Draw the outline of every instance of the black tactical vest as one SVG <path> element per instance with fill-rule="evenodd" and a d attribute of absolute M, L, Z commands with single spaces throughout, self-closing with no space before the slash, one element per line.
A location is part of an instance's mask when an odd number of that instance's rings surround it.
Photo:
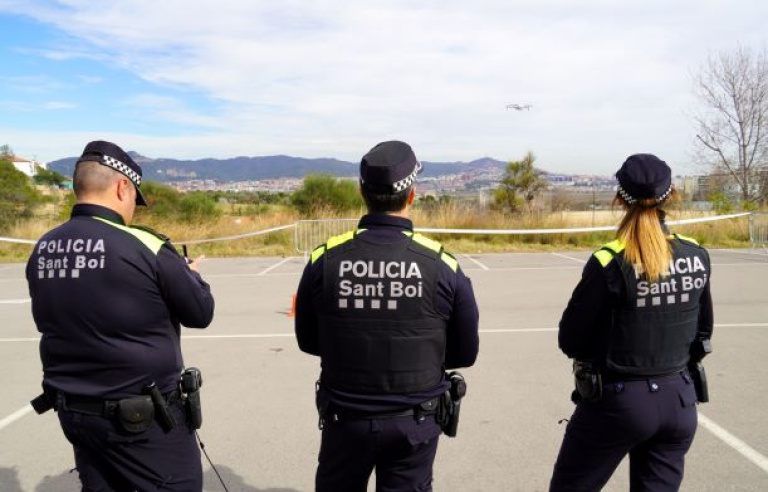
<path fill-rule="evenodd" d="M 364 231 L 339 245 L 327 248 L 324 259 L 322 308 L 319 317 L 319 337 L 323 384 L 335 389 L 360 393 L 383 394 L 402 394 L 423 391 L 433 388 L 443 379 L 447 321 L 435 310 L 434 301 L 441 251 L 435 251 L 420 244 L 411 237 L 398 244 L 373 244 L 363 240 Z"/>
<path fill-rule="evenodd" d="M 708 253 L 692 240 L 677 237 L 672 241 L 673 259 L 670 268 L 670 275 L 654 283 L 646 280 L 624 261 L 623 248 L 616 242 L 610 243 L 600 251 L 610 251 L 621 268 L 626 288 L 625 300 L 612 311 L 612 326 L 609 333 L 605 365 L 608 370 L 616 373 L 639 376 L 661 375 L 681 370 L 688 364 L 690 347 L 697 333 L 701 296 L 710 274 L 710 263 Z"/>

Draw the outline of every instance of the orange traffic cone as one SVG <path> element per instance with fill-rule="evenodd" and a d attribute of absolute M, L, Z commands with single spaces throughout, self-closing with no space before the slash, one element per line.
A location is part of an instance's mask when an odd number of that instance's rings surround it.
<path fill-rule="evenodd" d="M 292 296 L 291 308 L 289 312 L 287 314 L 288 317 L 293 317 L 295 316 L 296 304 L 296 299 L 297 295 L 295 292 Z"/>

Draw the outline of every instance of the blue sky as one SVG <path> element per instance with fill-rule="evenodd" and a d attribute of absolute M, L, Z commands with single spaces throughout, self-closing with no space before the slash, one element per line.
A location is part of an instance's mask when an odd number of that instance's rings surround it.
<path fill-rule="evenodd" d="M 78 154 L 88 140 L 104 138 L 152 157 L 193 158 L 283 154 L 356 160 L 378 141 L 397 137 L 411 143 L 420 159 L 451 161 L 491 156 L 506 161 L 533 150 L 544 170 L 609 174 L 632 152 L 654 152 L 682 173 L 697 170 L 691 114 L 698 109 L 692 94 L 691 73 L 715 52 L 743 46 L 758 50 L 766 46 L 768 5 L 765 1 L 557 0 L 406 1 L 290 0 L 274 2 L 252 0 L 190 1 L 0 0 L 0 143 L 9 143 L 18 154 L 46 161 Z M 509 103 L 532 104 L 530 112 L 504 109 Z"/>

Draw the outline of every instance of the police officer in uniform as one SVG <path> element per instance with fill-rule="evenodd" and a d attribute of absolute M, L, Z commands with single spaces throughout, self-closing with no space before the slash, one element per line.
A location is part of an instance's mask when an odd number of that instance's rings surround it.
<path fill-rule="evenodd" d="M 710 261 L 707 252 L 692 239 L 676 234 L 670 235 L 664 223 L 663 207 L 676 193 L 671 184 L 671 171 L 665 162 L 650 154 L 639 154 L 628 157 L 616 175 L 619 185 L 616 200 L 626 211 L 615 241 L 607 244 L 590 258 L 560 322 L 559 346 L 574 362 L 576 409 L 568 424 L 550 485 L 550 491 L 597 491 L 603 487 L 623 458 L 629 453 L 630 491 L 677 491 L 683 478 L 684 456 L 692 443 L 697 425 L 696 384 L 701 382 L 699 373 L 692 374 L 686 367 L 695 367 L 708 350 L 713 327 L 713 317 L 710 290 Z"/>
<path fill-rule="evenodd" d="M 130 226 L 136 205 L 146 205 L 140 189 L 142 171 L 139 165 L 117 145 L 103 141 L 89 142 L 77 164 L 73 179 L 77 201 L 69 221 L 44 235 L 35 246 L 26 269 L 35 323 L 42 336 L 40 344 L 44 393 L 33 403 L 40 412 L 52 406 L 57 412 L 63 432 L 73 446 L 76 465 L 84 491 L 203 490 L 200 453 L 182 405 L 178 387 L 183 364 L 180 343 L 180 325 L 205 329 L 213 319 L 214 303 L 209 287 L 196 271 L 201 257 L 189 264 L 161 234 Z"/>
<path fill-rule="evenodd" d="M 471 284 L 455 260 L 439 243 L 414 232 L 412 222 L 406 217 L 415 197 L 414 183 L 422 167 L 408 144 L 396 140 L 380 143 L 363 157 L 360 167 L 360 188 L 368 209 L 357 230 L 332 238 L 314 251 L 298 286 L 295 327 L 300 350 L 321 357 L 321 374 L 316 393 L 323 435 L 316 478 L 317 492 L 365 492 L 371 472 L 376 469 L 376 490 L 382 492 L 411 491 L 432 491 L 432 471 L 441 427 L 437 421 L 443 398 L 450 385 L 444 369 L 472 366 L 478 353 L 478 311 Z"/>

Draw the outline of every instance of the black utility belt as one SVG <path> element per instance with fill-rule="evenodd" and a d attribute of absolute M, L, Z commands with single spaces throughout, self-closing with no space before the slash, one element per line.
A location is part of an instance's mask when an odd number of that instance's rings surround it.
<path fill-rule="evenodd" d="M 438 412 L 440 401 L 442 397 L 435 397 L 435 398 L 401 411 L 396 412 L 376 413 L 370 413 L 351 411 L 339 408 L 332 404 L 329 414 L 337 420 L 369 420 L 384 419 L 406 417 L 416 417 L 434 415 Z"/>
<path fill-rule="evenodd" d="M 56 399 L 56 411 L 70 411 L 89 415 L 100 416 L 107 418 L 113 418 L 117 413 L 121 402 L 133 400 L 130 398 L 119 400 L 106 400 L 98 398 L 75 395 L 69 395 L 58 391 Z M 167 406 L 181 401 L 181 394 L 177 389 L 176 390 L 162 394 Z"/>
<path fill-rule="evenodd" d="M 611 383 L 611 384 L 620 382 L 624 383 L 641 382 L 656 381 L 673 380 L 679 378 L 686 378 L 687 370 L 679 370 L 670 373 L 666 373 L 655 375 L 645 375 L 641 376 L 637 375 L 623 375 L 615 373 L 602 373 L 602 383 L 605 384 Z"/>

